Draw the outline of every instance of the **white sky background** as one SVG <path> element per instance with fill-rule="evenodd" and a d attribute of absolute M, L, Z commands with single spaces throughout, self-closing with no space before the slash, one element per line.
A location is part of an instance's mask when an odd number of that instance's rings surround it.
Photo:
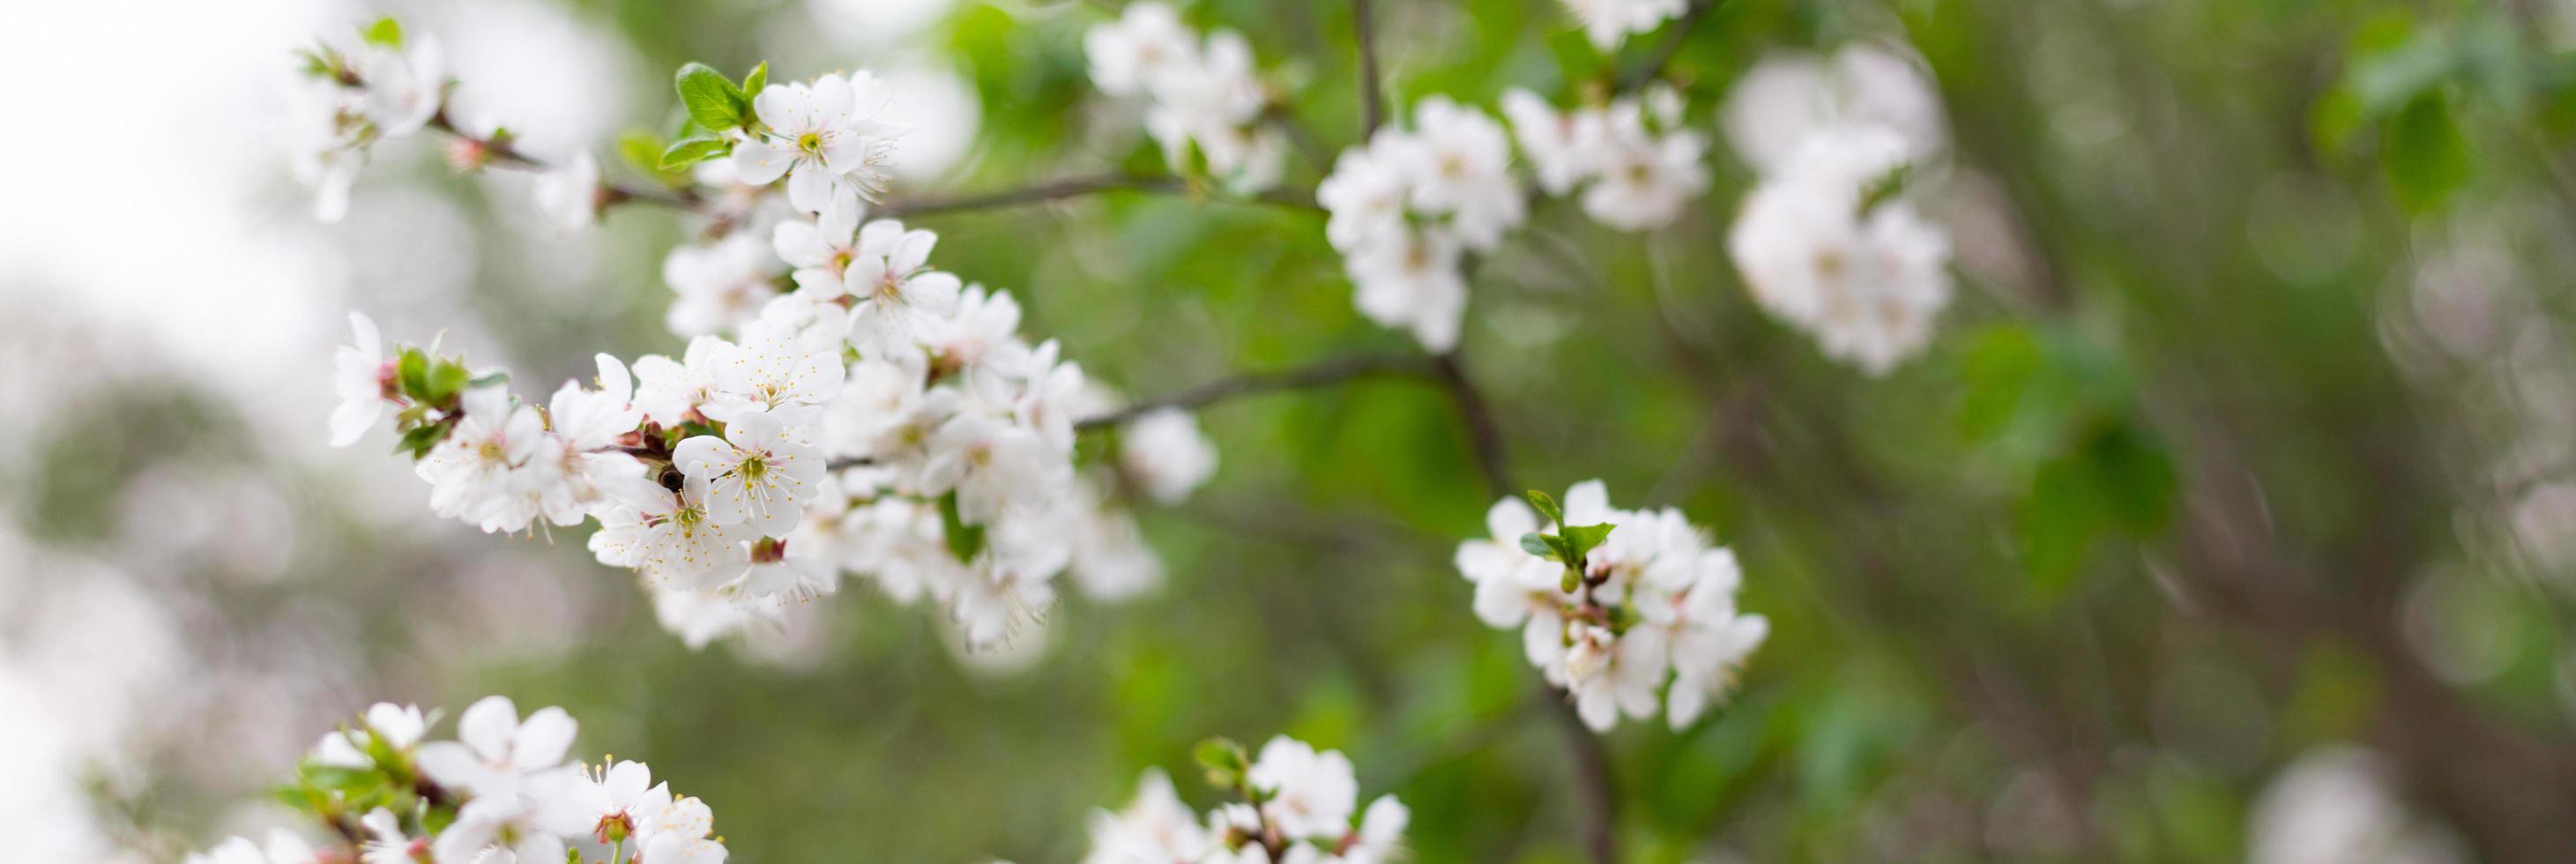
<path fill-rule="evenodd" d="M 361 175 L 346 225 L 316 225 L 280 146 L 287 80 L 311 35 L 392 10 L 412 35 L 436 35 L 448 54 L 462 115 L 507 122 L 537 154 L 589 146 L 604 164 L 616 162 L 609 139 L 628 122 L 655 116 L 668 71 L 642 69 L 614 34 L 545 0 L 471 0 L 419 4 L 322 0 L 72 0 L 0 4 L 0 73 L 13 83 L 0 133 L 0 164 L 17 165 L 0 200 L 0 313 L 75 324 L 125 346 L 238 401 L 278 457 L 338 465 L 383 496 L 366 507 L 391 519 L 426 519 L 425 491 L 373 442 L 342 452 L 325 448 L 329 357 L 351 307 L 375 310 L 389 338 L 418 339 L 445 328 L 470 336 L 479 326 L 453 297 L 478 254 L 462 210 L 376 170 Z M 114 851 L 86 812 L 81 772 L 118 762 L 118 745 L 153 725 L 148 694 L 198 663 L 182 641 L 164 638 L 176 600 L 106 563 L 74 572 L 35 563 L 0 519 L 0 610 L 43 611 L 48 626 L 0 635 L 0 829 L 16 862 L 106 861 Z M 808 28 L 780 21 L 781 63 L 848 57 L 827 68 L 874 67 L 903 87 L 897 110 L 917 131 L 898 149 L 902 173 L 921 183 L 958 159 L 973 139 L 977 115 L 971 92 L 928 56 L 890 56 L 893 35 L 928 24 L 954 0 L 822 0 Z M 78 364 L 0 363 L 0 403 L 34 409 L 22 422 L 42 422 L 46 405 L 112 376 Z M 378 166 L 413 165 L 438 153 L 435 135 L 379 145 Z M 457 320 L 388 320 L 386 306 L 452 310 Z M 495 179 L 498 207 L 525 203 L 525 178 Z M 0 358 L 42 357 L 42 346 L 0 346 Z M 577 251 L 596 247 L 578 238 L 537 237 Z M 545 259 L 512 250 L 504 260 Z M 279 730 L 300 740 L 319 730 Z"/>

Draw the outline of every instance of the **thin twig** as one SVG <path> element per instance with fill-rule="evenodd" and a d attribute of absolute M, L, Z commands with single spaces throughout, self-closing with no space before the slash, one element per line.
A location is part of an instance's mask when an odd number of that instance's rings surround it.
<path fill-rule="evenodd" d="M 1353 0 L 1354 23 L 1360 63 L 1359 84 L 1361 91 L 1363 124 L 1360 137 L 1364 141 L 1383 121 L 1383 98 L 1372 24 L 1372 0 Z"/>
<path fill-rule="evenodd" d="M 1585 724 L 1568 700 L 1564 692 L 1542 684 L 1538 698 L 1550 703 L 1574 755 L 1577 787 L 1584 802 L 1584 843 L 1590 859 L 1598 864 L 1615 864 L 1617 857 L 1615 828 L 1617 820 L 1618 796 L 1608 755 L 1597 734 Z"/>
<path fill-rule="evenodd" d="M 525 154 L 508 141 L 469 133 L 455 125 L 443 106 L 429 121 L 430 126 L 478 148 L 495 164 L 542 173 L 553 169 L 548 163 Z M 603 208 L 626 202 L 645 203 L 672 209 L 696 211 L 702 199 L 693 189 L 671 189 L 636 186 L 603 180 L 600 184 L 601 196 L 600 201 Z"/>
<path fill-rule="evenodd" d="M 1620 93 L 1634 92 L 1661 76 L 1663 71 L 1677 55 L 1697 24 L 1725 1 L 1723 0 L 1704 0 L 1693 4 L 1667 31 L 1663 40 L 1656 46 L 1643 63 L 1620 76 L 1616 82 L 1616 91 Z"/>
<path fill-rule="evenodd" d="M 1077 424 L 1080 429 L 1094 429 L 1118 424 L 1164 408 L 1192 409 L 1242 396 L 1286 390 L 1319 387 L 1363 377 L 1380 375 L 1430 377 L 1435 373 L 1420 357 L 1403 355 L 1357 354 L 1320 361 L 1281 371 L 1248 373 L 1212 382 L 1162 397 L 1136 402 L 1116 412 L 1084 419 Z"/>
<path fill-rule="evenodd" d="M 1110 173 L 1066 178 L 1015 189 L 947 198 L 896 199 L 870 209 L 873 215 L 901 217 L 1023 206 L 1116 191 L 1132 191 L 1165 194 L 1201 195 L 1201 191 L 1179 176 Z M 1292 192 L 1276 191 L 1241 199 L 1212 196 L 1207 200 L 1235 200 L 1296 210 L 1321 211 L 1321 207 L 1309 198 Z"/>
<path fill-rule="evenodd" d="M 1499 431 L 1484 396 L 1466 376 L 1457 361 L 1455 351 L 1434 357 L 1433 365 L 1456 406 L 1470 439 L 1479 470 L 1493 495 L 1500 497 L 1516 495 L 1520 491 L 1510 478 L 1507 469 L 1507 458 Z"/>

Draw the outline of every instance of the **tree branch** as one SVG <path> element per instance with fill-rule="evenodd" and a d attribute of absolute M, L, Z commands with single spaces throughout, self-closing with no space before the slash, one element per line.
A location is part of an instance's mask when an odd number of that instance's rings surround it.
<path fill-rule="evenodd" d="M 1617 857 L 1615 829 L 1617 821 L 1618 797 L 1611 763 L 1598 735 L 1585 724 L 1569 702 L 1565 693 L 1542 683 L 1539 692 L 1540 698 L 1552 704 L 1552 710 L 1573 754 L 1577 788 L 1584 803 L 1584 845 L 1589 858 L 1597 864 L 1615 864 Z"/>
<path fill-rule="evenodd" d="M 505 140 L 468 133 L 455 125 L 442 106 L 429 122 L 430 126 L 478 149 L 489 157 L 492 163 L 529 171 L 543 172 L 552 170 L 553 166 L 526 154 Z M 603 181 L 599 184 L 602 208 L 626 202 L 646 203 L 667 208 L 695 212 L 701 203 L 701 196 L 693 189 L 673 190 Z"/>
<path fill-rule="evenodd" d="M 1676 56 L 1698 23 L 1722 4 L 1725 0 L 1702 0 L 1692 4 L 1676 22 L 1668 29 L 1664 38 L 1652 51 L 1644 62 L 1621 75 L 1615 83 L 1615 90 L 1620 93 L 1635 92 L 1660 77 L 1663 71 Z"/>
<path fill-rule="evenodd" d="M 1435 371 L 1420 357 L 1400 355 L 1354 354 L 1279 371 L 1247 373 L 1205 384 L 1162 397 L 1136 402 L 1114 412 L 1081 420 L 1076 426 L 1084 430 L 1113 426 L 1163 408 L 1193 409 L 1237 397 L 1286 390 L 1325 386 L 1358 378 L 1381 375 L 1431 378 Z"/>
<path fill-rule="evenodd" d="M 1449 392 L 1468 434 L 1479 469 L 1493 495 L 1500 498 L 1515 495 L 1521 490 L 1509 477 L 1505 450 L 1498 427 L 1482 394 L 1464 374 L 1454 351 L 1434 357 L 1433 366 L 1444 386 Z"/>
<path fill-rule="evenodd" d="M 1362 97 L 1363 121 L 1360 138 L 1364 142 L 1382 123 L 1384 114 L 1377 55 L 1373 33 L 1371 0 L 1353 0 L 1354 23 L 1360 66 L 1358 79 Z"/>
<path fill-rule="evenodd" d="M 1066 178 L 1015 189 L 945 198 L 896 199 L 870 209 L 873 215 L 903 217 L 1023 206 L 1116 191 L 1198 195 L 1199 190 L 1179 176 L 1110 173 Z M 1278 190 L 1243 199 L 1215 198 L 1211 200 L 1235 200 L 1296 210 L 1322 212 L 1320 206 L 1306 196 Z"/>

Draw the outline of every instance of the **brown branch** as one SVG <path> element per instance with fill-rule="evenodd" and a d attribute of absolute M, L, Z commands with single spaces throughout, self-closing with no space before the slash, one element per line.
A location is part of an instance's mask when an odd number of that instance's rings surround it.
<path fill-rule="evenodd" d="M 1192 409 L 1238 397 L 1278 391 L 1318 387 L 1369 376 L 1431 377 L 1435 371 L 1420 357 L 1400 355 L 1354 354 L 1280 371 L 1248 373 L 1207 383 L 1163 397 L 1136 402 L 1114 412 L 1081 420 L 1076 427 L 1087 430 L 1116 425 L 1154 411 L 1167 408 Z"/>
<path fill-rule="evenodd" d="M 1376 49 L 1373 33 L 1371 0 L 1353 0 L 1354 23 L 1360 66 L 1358 79 L 1362 98 L 1362 125 L 1360 137 L 1363 142 L 1382 124 L 1384 114 L 1382 89 Z"/>
<path fill-rule="evenodd" d="M 1698 23 L 1722 4 L 1725 0 L 1705 0 L 1695 3 L 1667 30 L 1664 38 L 1652 51 L 1644 62 L 1620 76 L 1615 83 L 1616 92 L 1625 93 L 1637 91 L 1661 76 L 1663 71 L 1677 55 Z"/>
<path fill-rule="evenodd" d="M 1584 804 L 1584 845 L 1589 858 L 1597 864 L 1614 864 L 1618 860 L 1615 830 L 1619 800 L 1609 756 L 1598 735 L 1583 722 L 1564 692 L 1541 683 L 1538 697 L 1554 706 L 1550 713 L 1556 717 L 1574 756 L 1577 789 Z"/>
<path fill-rule="evenodd" d="M 525 154 L 504 138 L 474 135 L 455 126 L 443 105 L 428 123 L 431 127 L 478 148 L 492 163 L 523 170 L 541 172 L 553 170 L 548 163 Z M 702 198 L 693 188 L 672 189 L 638 186 L 608 181 L 600 182 L 600 205 L 603 209 L 624 202 L 645 203 L 672 209 L 695 212 L 701 204 Z"/>
<path fill-rule="evenodd" d="M 1478 467 L 1492 494 L 1501 497 L 1516 495 L 1520 490 L 1509 477 L 1506 454 L 1499 430 L 1483 395 L 1465 375 L 1453 351 L 1434 357 L 1433 366 L 1456 406 L 1469 437 Z"/>
<path fill-rule="evenodd" d="M 897 199 L 871 209 L 873 215 L 904 217 L 1023 206 L 1118 191 L 1129 191 L 1200 196 L 1203 191 L 1178 176 L 1110 173 L 1066 178 L 1015 189 L 947 198 Z M 1235 200 L 1296 210 L 1323 211 L 1312 199 L 1292 192 L 1278 191 L 1241 199 L 1212 197 L 1208 200 Z"/>

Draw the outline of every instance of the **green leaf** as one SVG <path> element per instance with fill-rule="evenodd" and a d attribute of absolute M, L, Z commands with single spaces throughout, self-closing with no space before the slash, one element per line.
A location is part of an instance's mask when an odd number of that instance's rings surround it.
<path fill-rule="evenodd" d="M 446 422 L 418 427 L 405 431 L 398 442 L 394 452 L 406 454 L 416 461 L 426 456 L 428 452 L 447 437 L 452 426 Z"/>
<path fill-rule="evenodd" d="M 680 68 L 675 79 L 675 87 L 683 105 L 693 120 L 703 127 L 713 131 L 722 131 L 742 126 L 748 112 L 748 102 L 741 89 L 725 75 L 702 63 L 689 63 Z"/>
<path fill-rule="evenodd" d="M 1194 759 L 1205 769 L 1208 782 L 1217 788 L 1232 789 L 1242 785 L 1249 763 L 1249 757 L 1241 745 L 1227 738 L 1218 737 L 1202 740 L 1193 749 Z"/>
<path fill-rule="evenodd" d="M 1603 543 L 1616 526 L 1608 523 L 1580 526 L 1566 526 L 1563 530 L 1563 537 L 1569 546 L 1567 562 L 1580 566 L 1589 552 Z"/>
<path fill-rule="evenodd" d="M 1866 214 L 1883 204 L 1901 195 L 1907 187 L 1912 176 L 1913 168 L 1912 163 L 1903 163 L 1892 168 L 1871 181 L 1864 189 L 1859 206 L 1859 213 Z"/>
<path fill-rule="evenodd" d="M 1966 384 L 1958 414 L 1958 427 L 1964 439 L 1974 444 L 1992 439 L 2021 411 L 2030 383 L 2045 361 L 2037 340 L 2028 330 L 2018 327 L 1997 327 L 1975 335 L 1961 359 L 1961 374 Z"/>
<path fill-rule="evenodd" d="M 504 384 L 509 381 L 509 373 L 505 370 L 495 370 L 473 378 L 464 383 L 467 388 L 480 388 Z"/>
<path fill-rule="evenodd" d="M 769 75 L 769 66 L 764 60 L 748 74 L 741 85 L 741 91 L 747 99 L 756 98 L 761 91 L 766 88 Z"/>
<path fill-rule="evenodd" d="M 428 357 L 417 348 L 405 348 L 398 355 L 396 365 L 396 382 L 405 396 L 416 401 L 431 402 L 429 397 Z"/>
<path fill-rule="evenodd" d="M 439 405 L 446 405 L 460 395 L 473 377 L 470 371 L 458 362 L 442 360 L 436 363 L 429 372 L 429 402 Z"/>
<path fill-rule="evenodd" d="M 1558 551 L 1553 544 L 1554 536 L 1532 532 L 1519 537 L 1519 544 L 1522 549 L 1530 554 L 1551 560 L 1559 560 Z"/>
<path fill-rule="evenodd" d="M 669 148 L 663 151 L 657 164 L 657 170 L 665 172 L 676 171 L 706 160 L 728 154 L 732 148 L 729 141 L 713 136 L 696 136 L 673 143 Z"/>
<path fill-rule="evenodd" d="M 963 522 L 959 513 L 956 495 L 953 491 L 941 497 L 939 502 L 945 539 L 952 553 L 961 561 L 970 561 L 985 548 L 985 527 L 980 525 L 969 525 Z"/>
<path fill-rule="evenodd" d="M 2421 94 L 2393 119 L 2385 135 L 2381 154 L 2383 165 L 2401 202 L 2411 211 L 2419 214 L 2438 208 L 2452 192 L 2468 182 L 2475 163 L 2453 117 L 2448 101 L 2438 91 Z"/>
<path fill-rule="evenodd" d="M 664 172 L 659 166 L 667 144 L 658 136 L 644 131 L 630 131 L 621 135 L 616 142 L 619 155 L 630 167 L 645 173 L 658 175 Z"/>
<path fill-rule="evenodd" d="M 1546 524 L 1556 524 L 1562 521 L 1561 507 L 1547 493 L 1536 490 L 1525 491 L 1524 496 L 1543 518 Z"/>
<path fill-rule="evenodd" d="M 403 43 L 403 35 L 401 26 L 395 18 L 388 16 L 377 19 L 362 30 L 360 35 L 364 42 L 390 49 L 400 50 Z"/>

